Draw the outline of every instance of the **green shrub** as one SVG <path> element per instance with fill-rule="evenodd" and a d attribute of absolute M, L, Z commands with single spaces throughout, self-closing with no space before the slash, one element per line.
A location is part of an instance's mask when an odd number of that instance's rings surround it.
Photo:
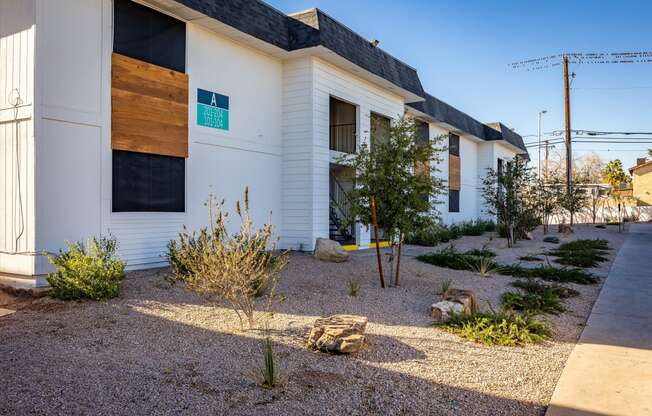
<path fill-rule="evenodd" d="M 438 325 L 443 329 L 475 342 L 491 346 L 495 345 L 504 346 L 521 346 L 538 343 L 549 338 L 553 334 L 545 322 L 537 320 L 527 315 L 504 311 L 498 312 L 490 312 L 477 312 L 470 314 L 454 314 L 448 322 Z"/>
<path fill-rule="evenodd" d="M 486 232 L 495 230 L 495 223 L 491 221 L 478 219 L 474 221 L 470 221 L 453 224 L 449 226 L 442 224 L 433 224 L 411 233 L 406 236 L 405 243 L 424 246 L 434 246 L 441 243 L 445 243 L 459 238 L 465 235 L 472 236 L 478 236 Z"/>
<path fill-rule="evenodd" d="M 540 278 L 544 280 L 563 283 L 594 284 L 598 282 L 597 277 L 590 273 L 582 269 L 576 268 L 558 268 L 546 265 L 533 268 L 524 267 L 519 265 L 502 265 L 491 260 L 490 262 L 486 256 L 478 256 L 457 251 L 454 246 L 451 245 L 439 251 L 425 254 L 416 257 L 417 260 L 437 266 L 457 270 L 465 270 L 476 271 L 481 261 L 485 264 L 482 267 L 486 270 L 495 271 L 499 274 L 516 277 L 533 278 Z"/>
<path fill-rule="evenodd" d="M 555 262 L 561 264 L 587 268 L 596 267 L 599 263 L 608 260 L 605 256 L 609 248 L 607 240 L 601 239 L 590 240 L 588 239 L 581 239 L 562 244 L 554 250 L 550 251 L 548 254 L 556 257 Z"/>
<path fill-rule="evenodd" d="M 124 277 L 124 262 L 118 259 L 115 254 L 117 247 L 117 242 L 115 238 L 102 237 L 98 238 L 93 237 L 85 244 L 80 242 L 76 243 L 67 243 L 67 251 L 62 251 L 56 256 L 48 255 L 49 261 L 56 267 L 56 271 L 48 274 L 47 280 L 51 287 L 50 296 L 65 300 L 72 300 L 84 298 L 98 300 L 113 298 L 119 295 L 121 282 Z"/>
<path fill-rule="evenodd" d="M 519 260 L 526 261 L 541 261 L 544 260 L 540 257 L 533 255 L 525 255 L 519 257 Z"/>
<path fill-rule="evenodd" d="M 544 265 L 532 268 L 523 267 L 519 265 L 502 265 L 497 269 L 500 274 L 516 277 L 531 278 L 539 278 L 548 281 L 563 283 L 594 284 L 598 282 L 598 278 L 594 275 L 582 269 L 574 268 L 560 268 Z"/>
<path fill-rule="evenodd" d="M 464 253 L 465 255 L 481 257 L 489 257 L 493 258 L 496 257 L 496 253 L 492 251 L 485 248 L 481 248 L 483 249 L 474 249 L 468 250 Z"/>
<path fill-rule="evenodd" d="M 426 254 L 418 256 L 417 259 L 421 261 L 441 267 L 457 270 L 471 270 L 470 261 L 473 261 L 474 256 L 468 256 L 456 250 L 454 246 L 452 245 L 436 252 Z"/>
<path fill-rule="evenodd" d="M 503 309 L 536 314 L 547 313 L 556 315 L 566 310 L 559 297 L 552 288 L 541 292 L 534 293 L 524 292 L 507 292 L 503 294 L 501 304 Z"/>
<path fill-rule="evenodd" d="M 558 296 L 563 299 L 579 296 L 579 292 L 577 290 L 554 283 L 548 284 L 529 279 L 520 279 L 511 283 L 512 286 L 522 289 L 529 293 L 542 293 L 551 290 Z"/>
<path fill-rule="evenodd" d="M 348 282 L 348 291 L 349 295 L 353 297 L 357 297 L 359 295 L 361 288 L 359 280 L 355 279 L 349 279 Z"/>

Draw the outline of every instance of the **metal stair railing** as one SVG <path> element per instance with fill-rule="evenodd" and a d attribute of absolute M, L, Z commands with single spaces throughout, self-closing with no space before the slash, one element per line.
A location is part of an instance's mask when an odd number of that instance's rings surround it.
<path fill-rule="evenodd" d="M 350 213 L 347 193 L 342 186 L 333 173 L 331 171 L 330 176 L 330 203 L 329 216 L 332 223 L 349 239 L 352 235 L 350 230 L 342 227 L 342 224 L 345 219 L 349 218 Z"/>

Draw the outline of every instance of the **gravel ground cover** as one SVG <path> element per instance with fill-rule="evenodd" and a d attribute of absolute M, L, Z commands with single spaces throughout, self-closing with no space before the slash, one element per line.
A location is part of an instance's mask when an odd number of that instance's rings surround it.
<path fill-rule="evenodd" d="M 257 387 L 253 373 L 260 367 L 262 331 L 239 332 L 236 314 L 223 305 L 214 306 L 167 279 L 168 269 L 129 272 L 120 297 L 106 302 L 59 302 L 42 297 L 12 315 L 0 318 L 0 372 L 3 386 L 0 390 L 0 414 L 122 415 L 135 414 L 288 415 L 327 415 L 532 415 L 543 414 L 568 356 L 581 331 L 601 286 L 572 285 L 581 295 L 565 301 L 569 311 L 561 315 L 548 317 L 556 333 L 552 341 L 524 348 L 487 347 L 469 342 L 430 326 L 429 307 L 437 298 L 435 294 L 443 279 L 452 279 L 452 287 L 474 290 L 483 306 L 490 302 L 495 307 L 513 279 L 505 276 L 483 277 L 464 271 L 452 271 L 416 261 L 412 256 L 433 249 L 410 246 L 402 263 L 402 287 L 382 290 L 378 286 L 374 252 L 357 253 L 347 264 L 322 263 L 305 254 L 292 254 L 290 263 L 283 273 L 279 290 L 283 298 L 274 316 L 265 321 L 273 341 L 284 386 L 270 391 Z M 304 341 L 316 317 L 340 313 L 367 315 L 368 347 L 356 356 L 333 356 L 306 350 Z M 539 230 L 532 241 L 520 241 L 515 248 L 507 249 L 503 238 L 465 237 L 453 243 L 461 250 L 487 246 L 497 252 L 500 263 L 517 263 L 519 255 L 538 254 L 555 246 L 543 242 Z M 579 225 L 572 236 L 559 236 L 563 241 L 580 238 L 607 238 L 611 248 L 608 261 L 594 271 L 605 276 L 625 236 L 612 227 L 601 229 Z M 348 296 L 348 280 L 359 279 L 362 291 L 358 297 Z"/>

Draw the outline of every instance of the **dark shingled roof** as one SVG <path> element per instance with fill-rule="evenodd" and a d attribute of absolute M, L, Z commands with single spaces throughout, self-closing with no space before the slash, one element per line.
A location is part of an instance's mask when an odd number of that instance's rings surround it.
<path fill-rule="evenodd" d="M 486 126 L 465 113 L 446 103 L 429 94 L 426 94 L 426 102 L 412 103 L 407 105 L 413 108 L 432 117 L 437 120 L 448 124 L 462 131 L 482 139 L 490 140 L 495 137 L 500 139 L 498 132 L 494 131 L 493 137 L 488 138 L 487 133 Z"/>
<path fill-rule="evenodd" d="M 307 11 L 290 15 L 289 33 L 291 50 L 300 49 L 320 45 L 325 47 L 351 62 L 384 79 L 400 87 L 421 97 L 425 97 L 425 93 L 415 69 L 395 58 L 381 49 L 372 45 L 370 41 L 357 34 L 319 9 L 312 9 Z"/>
<path fill-rule="evenodd" d="M 487 141 L 500 140 L 504 140 L 517 147 L 527 153 L 526 149 L 521 136 L 509 129 L 501 123 L 484 124 L 452 106 L 427 93 L 425 102 L 411 103 L 408 106 L 430 116 L 436 120 L 450 125 L 466 133 Z"/>
<path fill-rule="evenodd" d="M 334 52 L 345 59 L 411 93 L 424 98 L 425 94 L 415 69 L 388 54 L 379 48 L 372 46 L 370 42 L 318 9 L 314 9 L 288 16 L 261 1 L 255 0 L 176 0 L 181 4 L 222 22 L 240 31 L 285 50 L 289 51 L 318 46 L 322 46 Z"/>
<path fill-rule="evenodd" d="M 527 153 L 527 151 L 522 138 L 523 137 L 513 131 L 503 124 L 499 122 L 493 123 L 487 123 L 488 127 L 493 130 L 499 132 L 501 137 L 497 139 L 487 139 L 490 140 L 504 140 Z"/>

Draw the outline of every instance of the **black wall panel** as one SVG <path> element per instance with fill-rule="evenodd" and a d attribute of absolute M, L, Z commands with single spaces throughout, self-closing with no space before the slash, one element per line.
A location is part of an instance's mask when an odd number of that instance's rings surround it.
<path fill-rule="evenodd" d="M 129 0 L 114 0 L 114 52 L 136 59 L 181 72 L 185 72 L 186 26 L 184 22 Z"/>
<path fill-rule="evenodd" d="M 185 159 L 181 157 L 175 157 L 114 150 L 113 155 L 113 193 L 112 204 L 113 212 L 185 212 Z"/>
<path fill-rule="evenodd" d="M 460 194 L 458 190 L 449 190 L 449 212 L 459 212 L 460 210 Z"/>

